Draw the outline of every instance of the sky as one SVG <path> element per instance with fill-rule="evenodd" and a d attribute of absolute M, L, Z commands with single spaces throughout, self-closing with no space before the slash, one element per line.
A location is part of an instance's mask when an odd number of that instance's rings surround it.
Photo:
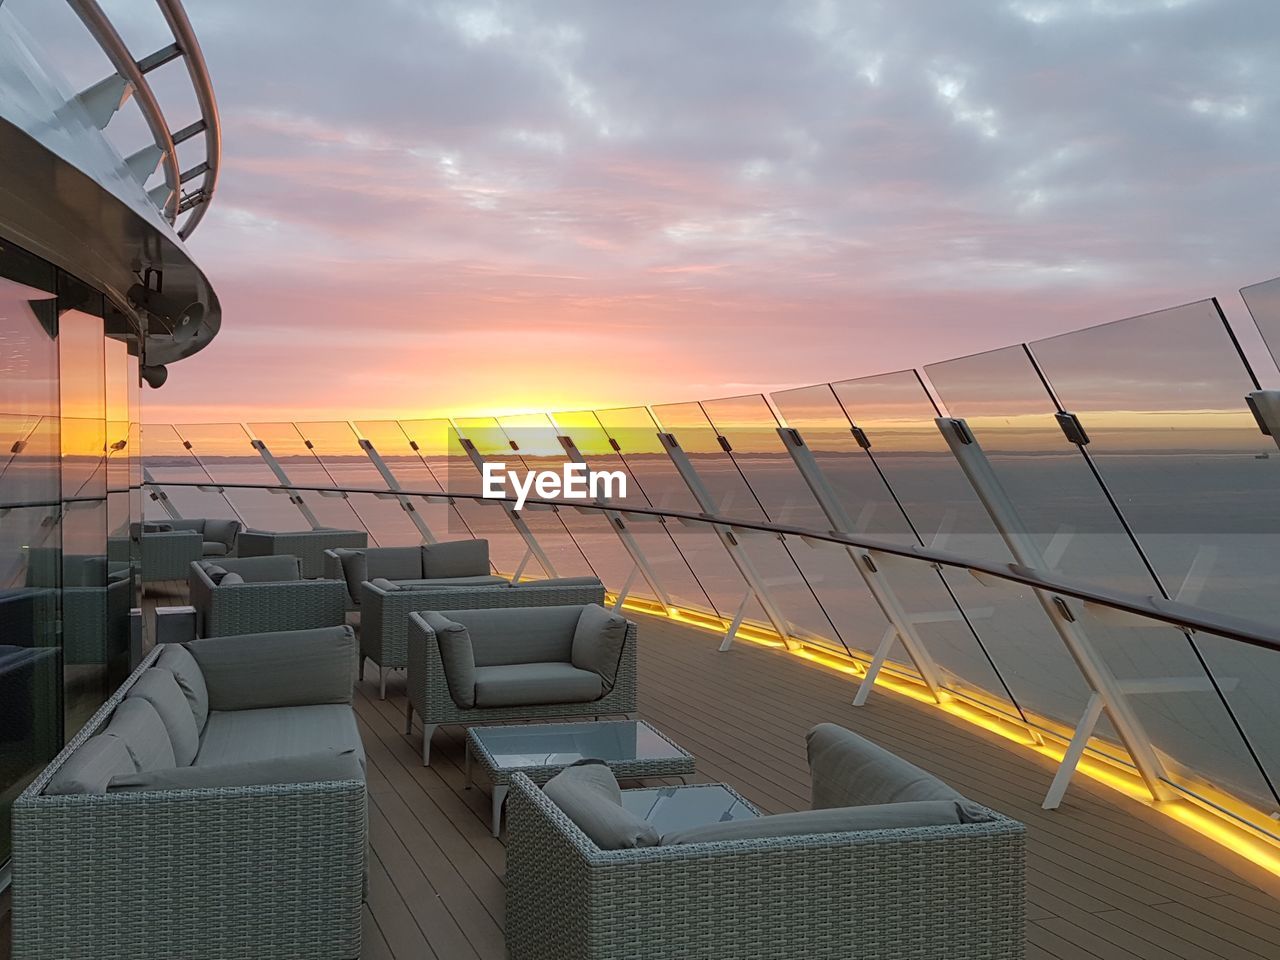
<path fill-rule="evenodd" d="M 223 332 L 203 353 L 175 366 L 165 388 L 145 395 L 148 420 L 359 418 L 509 412 L 678 401 L 758 392 L 915 366 L 1217 295 L 1232 319 L 1247 318 L 1235 289 L 1277 275 L 1280 5 L 1268 0 L 930 0 L 430 2 L 419 0 L 186 0 L 221 106 L 224 164 L 216 199 L 189 246 L 222 299 Z M 103 2 L 141 47 L 157 34 L 154 7 L 140 0 Z M 30 10 L 37 0 L 8 0 L 14 10 Z"/>

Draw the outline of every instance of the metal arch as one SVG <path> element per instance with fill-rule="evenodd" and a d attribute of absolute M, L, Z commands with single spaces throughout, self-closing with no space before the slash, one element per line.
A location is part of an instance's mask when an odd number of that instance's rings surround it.
<path fill-rule="evenodd" d="M 96 0 L 67 0 L 105 54 L 117 73 L 129 86 L 161 156 L 168 198 L 162 209 L 165 218 L 176 227 L 179 216 L 187 210 L 192 211 L 177 233 L 184 241 L 199 223 L 216 185 L 221 159 L 221 133 L 219 116 L 205 60 L 188 17 L 179 0 L 155 0 L 185 62 L 202 118 L 181 132 L 182 139 L 202 131 L 205 135 L 205 159 L 188 173 L 186 177 L 202 176 L 198 192 L 184 197 L 182 189 L 184 175 L 179 166 L 174 134 L 146 77 L 146 72 L 134 58 L 113 24 Z"/>
<path fill-rule="evenodd" d="M 221 135 L 220 118 L 205 59 L 181 0 L 155 0 L 182 52 L 204 125 L 205 153 L 203 176 L 200 185 L 200 198 L 179 231 L 179 237 L 185 240 L 200 222 L 213 195 L 220 172 L 221 150 Z"/>

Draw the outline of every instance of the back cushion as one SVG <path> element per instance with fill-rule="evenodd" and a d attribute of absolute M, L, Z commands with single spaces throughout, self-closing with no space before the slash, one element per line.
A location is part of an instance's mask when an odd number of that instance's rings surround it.
<path fill-rule="evenodd" d="M 176 768 L 176 760 L 171 739 L 162 719 L 154 707 L 143 697 L 126 697 L 116 708 L 105 732 L 119 737 L 124 743 L 137 769 L 143 771 Z"/>
<path fill-rule="evenodd" d="M 541 662 L 571 662 L 573 638 L 582 609 L 579 605 L 562 606 L 441 611 L 445 616 L 466 626 L 470 635 L 476 667 Z"/>
<path fill-rule="evenodd" d="M 422 557 L 422 579 L 482 576 L 490 574 L 488 540 L 474 539 L 423 545 L 420 549 Z"/>
<path fill-rule="evenodd" d="M 275 555 L 221 560 L 220 564 L 228 571 L 238 573 L 246 583 L 294 581 L 301 579 L 300 562 L 296 557 L 289 555 Z"/>
<path fill-rule="evenodd" d="M 171 529 L 177 531 L 196 531 L 203 535 L 205 528 L 206 521 L 203 519 L 195 519 L 191 520 L 175 520 L 171 521 Z"/>
<path fill-rule="evenodd" d="M 470 708 L 475 706 L 475 684 L 476 680 L 474 656 L 468 628 L 438 613 L 429 611 L 419 615 L 435 633 L 450 695 L 457 707 Z"/>
<path fill-rule="evenodd" d="M 114 777 L 135 774 L 137 769 L 123 740 L 109 732 L 92 736 L 76 750 L 59 769 L 45 789 L 45 793 L 51 795 L 61 795 L 91 793 L 98 794 L 106 792 L 109 783 Z"/>
<path fill-rule="evenodd" d="M 571 657 L 573 665 L 579 669 L 595 672 L 600 676 L 606 692 L 612 689 L 623 652 L 628 624 L 625 618 L 614 612 L 606 610 L 599 604 L 588 604 L 583 607 L 573 636 Z"/>
<path fill-rule="evenodd" d="M 215 711 L 269 708 L 315 704 L 351 703 L 356 667 L 357 647 L 352 627 L 344 626 L 296 631 L 208 638 L 188 642 L 186 646 L 200 667 L 208 689 L 210 709 Z"/>
<path fill-rule="evenodd" d="M 199 666 L 188 650 L 179 643 L 163 644 L 162 652 L 155 664 L 172 673 L 190 708 L 198 730 L 203 731 L 209 713 L 209 697 L 203 674 Z"/>
<path fill-rule="evenodd" d="M 384 578 L 390 580 L 402 580 L 417 579 L 422 576 L 421 550 L 417 547 L 385 547 L 369 549 L 366 553 L 366 574 L 364 579 Z"/>
<path fill-rule="evenodd" d="M 834 724 L 826 723 L 815 727 L 806 735 L 812 790 L 812 807 L 816 809 L 927 800 L 964 800 L 963 796 L 929 773 L 851 731 Z"/>
<path fill-rule="evenodd" d="M 240 522 L 236 520 L 210 518 L 205 521 L 203 536 L 205 540 L 219 542 L 225 544 L 228 548 L 232 547 L 241 528 Z"/>
<path fill-rule="evenodd" d="M 658 845 L 659 837 L 654 827 L 622 806 L 620 789 L 613 774 L 605 764 L 597 762 L 577 762 L 551 779 L 543 788 L 545 795 L 602 850 L 614 850 Z"/>
<path fill-rule="evenodd" d="M 366 556 L 365 550 L 348 548 L 337 548 L 333 551 L 339 558 L 349 594 L 354 603 L 359 604 L 360 600 L 360 586 L 363 581 L 368 580 Z"/>
<path fill-rule="evenodd" d="M 199 730 L 190 707 L 174 675 L 164 668 L 152 667 L 141 674 L 127 695 L 127 699 L 143 698 L 153 706 L 163 722 L 171 743 L 177 766 L 187 766 L 193 761 L 199 748 Z"/>

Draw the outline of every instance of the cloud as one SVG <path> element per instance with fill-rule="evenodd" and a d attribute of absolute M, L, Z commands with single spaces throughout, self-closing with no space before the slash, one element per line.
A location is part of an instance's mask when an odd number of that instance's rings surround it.
<path fill-rule="evenodd" d="M 1271 40 L 1280 28 L 1280 6 L 1235 0 L 1052 0 L 888 2 L 493 2 L 188 0 L 222 107 L 225 165 L 217 199 L 191 245 L 226 307 L 221 341 L 174 372 L 152 413 L 197 403 L 215 391 L 267 403 L 300 418 L 333 406 L 334 384 L 361 385 L 349 415 L 541 403 L 619 403 L 687 399 L 689 390 L 741 392 L 746 384 L 806 383 L 896 369 L 1188 301 L 1274 275 L 1280 71 Z M 107 5 L 137 43 L 158 42 L 154 12 L 117 0 Z M 40 18 L 35 0 L 7 0 L 19 16 Z M 182 91 L 181 75 L 164 78 L 167 90 Z"/>

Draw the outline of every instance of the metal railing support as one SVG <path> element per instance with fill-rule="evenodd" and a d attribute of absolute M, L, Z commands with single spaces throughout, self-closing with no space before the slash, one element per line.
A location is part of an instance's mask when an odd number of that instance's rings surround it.
<path fill-rule="evenodd" d="M 433 544 L 438 542 L 426 521 L 407 496 L 400 492 L 402 488 L 395 475 L 371 441 L 363 437 L 358 437 L 358 443 L 385 481 L 390 491 L 394 492 L 402 509 L 410 518 L 422 538 L 423 543 Z"/>
<path fill-rule="evenodd" d="M 935 701 L 940 701 L 941 681 L 937 666 L 893 588 L 869 552 L 849 547 L 846 551 L 860 577 L 867 586 Z M 850 534 L 855 532 L 854 525 L 823 473 L 815 457 L 796 429 L 780 427 L 776 431 L 834 531 Z M 854 700 L 855 705 L 862 705 L 866 700 L 890 651 L 882 640 Z"/>
<path fill-rule="evenodd" d="M 787 620 L 773 601 L 762 577 L 750 557 L 734 535 L 729 525 L 712 521 L 712 527 L 749 589 L 756 599 L 775 630 L 789 649 L 797 649 L 802 645 L 793 637 Z M 658 432 L 658 439 L 704 514 L 712 517 L 716 512 L 714 501 L 694 466 L 674 435 L 666 432 Z M 720 650 L 728 649 L 745 612 L 741 605 L 735 621 Z"/>
<path fill-rule="evenodd" d="M 319 529 L 323 526 L 297 489 L 293 485 L 287 474 L 263 441 L 256 438 L 250 438 L 251 445 L 257 451 L 288 494 L 290 500 L 297 508 L 304 518 L 313 529 Z"/>
<path fill-rule="evenodd" d="M 1163 765 L 1139 719 L 1131 708 L 1117 680 L 1095 649 L 1065 598 L 1037 586 L 1033 592 L 1084 678 L 1105 711 L 1153 799 L 1166 800 L 1172 797 Z M 1016 509 L 971 430 L 963 419 L 939 417 L 935 421 L 952 453 L 1017 563 L 1031 570 L 1049 572 L 1038 547 L 1027 531 Z M 1076 733 L 1087 741 L 1093 727 L 1087 710 Z M 1082 746 L 1073 758 L 1070 748 L 1062 766 L 1069 769 L 1063 776 L 1068 779 L 1083 750 Z M 1055 797 L 1052 789 L 1046 803 Z"/>

